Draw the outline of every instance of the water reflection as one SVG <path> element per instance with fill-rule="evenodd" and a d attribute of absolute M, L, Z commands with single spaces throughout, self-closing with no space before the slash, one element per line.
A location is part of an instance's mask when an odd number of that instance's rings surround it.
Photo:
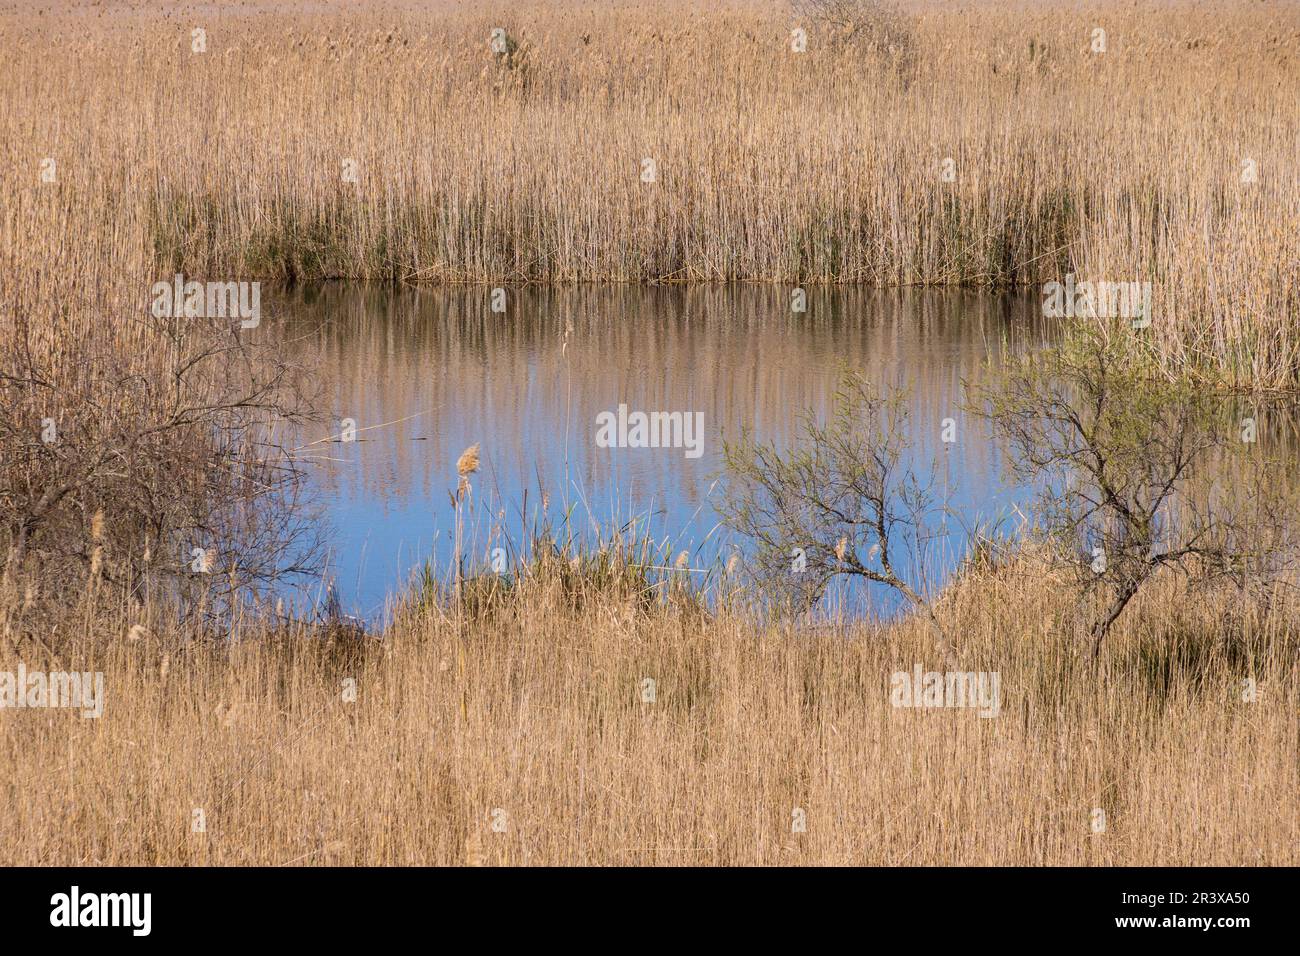
<path fill-rule="evenodd" d="M 356 442 L 325 444 L 327 458 L 314 463 L 313 484 L 333 527 L 331 568 L 346 607 L 373 617 L 424 559 L 446 569 L 451 559 L 456 458 L 478 442 L 483 465 L 474 479 L 478 531 L 497 523 L 514 539 L 540 501 L 592 532 L 641 517 L 655 536 L 692 555 L 691 565 L 706 564 L 735 546 L 713 513 L 722 441 L 746 428 L 760 438 L 789 442 L 804 412 L 823 413 L 843 365 L 908 390 L 919 467 L 935 467 L 937 492 L 959 521 L 989 520 L 1027 498 L 1023 490 L 1003 486 L 999 458 L 982 425 L 962 413 L 963 381 L 976 381 L 1008 350 L 1040 347 L 1049 337 L 1036 296 L 929 290 L 809 289 L 806 313 L 792 312 L 789 289 L 771 286 L 617 287 L 507 290 L 505 314 L 492 312 L 491 289 L 397 289 L 350 284 L 330 284 L 296 291 L 277 306 L 276 332 L 287 335 L 296 354 L 315 368 L 340 432 L 347 418 L 356 424 Z M 629 410 L 703 413 L 703 453 L 696 459 L 677 449 L 596 447 L 597 415 Z M 941 576 L 957 557 L 956 529 L 932 572 Z M 957 441 L 941 442 L 944 420 L 952 418 Z"/>

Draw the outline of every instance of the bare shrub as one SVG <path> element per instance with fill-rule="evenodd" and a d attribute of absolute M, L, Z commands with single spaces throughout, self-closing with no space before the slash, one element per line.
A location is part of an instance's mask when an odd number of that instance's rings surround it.
<path fill-rule="evenodd" d="M 303 421 L 310 408 L 298 371 L 271 346 L 255 344 L 236 323 L 202 318 L 155 318 L 143 310 L 132 319 L 102 305 L 90 321 L 63 321 L 41 309 L 42 296 L 18 300 L 0 348 L 0 577 L 8 590 L 25 595 L 20 612 L 5 621 L 6 631 L 49 632 L 47 619 L 85 599 L 143 603 L 166 597 L 187 616 L 221 615 L 283 577 L 312 569 L 317 548 L 308 511 L 301 509 L 302 465 L 286 442 L 290 425 Z M 44 324 L 61 327 L 58 353 L 30 347 Z"/>
<path fill-rule="evenodd" d="M 1112 626 L 1139 592 L 1162 570 L 1182 572 L 1203 585 L 1227 578 L 1256 591 L 1283 582 L 1296 557 L 1297 545 L 1282 465 L 1259 452 L 1255 439 L 1242 440 L 1241 425 L 1230 417 L 1231 399 L 1190 382 L 1161 377 L 1148 345 L 1125 329 L 1093 325 L 1071 329 L 1061 346 L 1011 361 L 976 392 L 975 413 L 986 416 L 1010 453 L 1009 466 L 1015 478 L 1040 489 L 1037 520 L 1057 564 L 1073 571 L 1085 596 L 1100 598 L 1086 630 L 1095 657 Z"/>
<path fill-rule="evenodd" d="M 799 446 L 784 452 L 773 444 L 756 443 L 745 437 L 723 449 L 729 478 L 719 510 L 730 526 L 756 543 L 757 579 L 789 608 L 806 610 L 819 598 L 830 580 L 840 574 L 889 587 L 925 616 L 934 631 L 936 646 L 947 664 L 956 665 L 954 646 L 915 581 L 908 581 L 900 569 L 922 550 L 937 506 L 932 491 L 933 477 L 911 467 L 912 440 L 908 433 L 905 395 L 898 389 L 887 395 L 857 374 L 844 373 L 826 423 L 820 423 L 810 414 L 805 418 Z"/>

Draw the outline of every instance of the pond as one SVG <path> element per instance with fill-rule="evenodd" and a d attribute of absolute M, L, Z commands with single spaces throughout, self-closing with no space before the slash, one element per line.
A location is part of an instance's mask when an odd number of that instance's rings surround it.
<path fill-rule="evenodd" d="M 476 564 L 487 568 L 495 546 L 517 547 L 542 517 L 589 544 L 628 524 L 659 542 L 670 559 L 687 551 L 688 575 L 712 568 L 745 545 L 718 522 L 723 441 L 749 433 L 787 446 L 796 437 L 802 415 L 823 413 L 843 367 L 863 372 L 877 383 L 906 388 L 917 467 L 934 471 L 936 497 L 950 509 L 938 544 L 913 571 L 935 587 L 957 566 L 968 528 L 1014 515 L 1029 497 L 1025 489 L 1004 485 L 1000 457 L 981 424 L 962 413 L 964 383 L 977 380 L 1010 351 L 1040 347 L 1051 338 L 1037 295 L 961 291 L 810 288 L 800 304 L 789 288 L 769 285 L 537 288 L 494 290 L 477 287 L 427 288 L 326 284 L 294 290 L 276 305 L 271 331 L 286 336 L 292 355 L 311 366 L 336 419 L 317 431 L 309 478 L 331 543 L 327 570 L 346 612 L 375 621 L 426 560 L 445 575 L 454 556 L 456 463 L 463 451 L 478 444 L 481 467 L 473 476 L 465 549 Z M 888 613 L 892 597 L 866 593 L 866 606 Z M 646 413 L 647 441 L 641 442 L 637 412 Z"/>

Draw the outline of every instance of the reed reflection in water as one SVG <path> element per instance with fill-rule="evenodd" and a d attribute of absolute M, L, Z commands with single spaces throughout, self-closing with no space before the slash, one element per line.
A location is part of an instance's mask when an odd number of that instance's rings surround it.
<path fill-rule="evenodd" d="M 740 545 L 719 523 L 712 506 L 720 492 L 722 442 L 746 429 L 761 439 L 790 443 L 804 413 L 824 414 L 840 371 L 847 365 L 881 383 L 907 387 L 918 468 L 935 470 L 936 494 L 953 510 L 946 533 L 923 569 L 937 584 L 960 557 L 962 528 L 1007 514 L 1028 492 L 1003 486 L 999 458 L 981 424 L 962 413 L 963 381 L 976 381 L 1009 350 L 1040 347 L 1050 337 L 1036 296 L 924 290 L 808 289 L 806 312 L 792 312 L 790 288 L 770 286 L 520 288 L 507 290 L 505 314 L 492 312 L 492 291 L 484 288 L 387 288 L 350 283 L 296 289 L 277 305 L 272 334 L 285 334 L 298 358 L 312 366 L 337 419 L 356 422 L 356 442 L 327 444 L 329 459 L 314 466 L 314 487 L 332 528 L 331 568 L 346 607 L 372 618 L 427 558 L 445 573 L 451 566 L 456 457 L 478 442 L 482 466 L 473 479 L 477 562 L 487 561 L 489 524 L 517 543 L 530 516 L 544 504 L 556 523 L 571 514 L 570 528 L 592 536 L 636 519 L 674 555 L 689 551 L 691 568 L 710 565 Z M 700 457 L 688 457 L 683 448 L 597 448 L 597 415 L 623 406 L 633 411 L 703 413 L 704 432 Z M 941 442 L 944 419 L 954 419 L 957 441 Z"/>

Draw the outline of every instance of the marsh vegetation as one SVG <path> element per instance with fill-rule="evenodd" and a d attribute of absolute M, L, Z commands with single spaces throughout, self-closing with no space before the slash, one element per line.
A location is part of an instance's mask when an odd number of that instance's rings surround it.
<path fill-rule="evenodd" d="M 835 2 L 669 3 L 531 3 L 429 10 L 399 2 L 340 10 L 270 3 L 213 18 L 202 8 L 4 13 L 0 27 L 0 661 L 105 674 L 108 701 L 101 721 L 65 712 L 0 714 L 0 843 L 6 863 L 776 863 L 1289 864 L 1297 860 L 1300 612 L 1291 571 L 1293 465 L 1282 452 L 1300 370 L 1295 81 L 1300 68 L 1300 12 L 1286 4 L 968 4 Z M 970 398 L 1014 468 L 1046 493 L 1015 541 L 975 534 L 956 572 L 935 587 L 908 587 L 913 612 L 881 618 L 809 614 L 799 601 L 755 612 L 753 576 L 722 571 L 692 588 L 677 561 L 613 526 L 582 545 L 545 514 L 501 571 L 462 561 L 465 526 L 495 451 L 438 456 L 429 485 L 456 519 L 456 573 L 416 580 L 379 629 L 277 610 L 273 583 L 311 565 L 317 542 L 300 497 L 313 462 L 292 429 L 332 429 L 332 330 L 290 335 L 270 307 L 255 331 L 230 320 L 153 314 L 150 289 L 173 276 L 296 286 L 324 278 L 464 286 L 468 296 L 577 283 L 769 283 L 773 289 L 956 287 L 1031 294 L 1063 278 L 1151 284 L 1147 323 L 1064 322 L 1064 343 L 987 371 Z M 900 500 L 923 526 L 928 500 L 890 486 L 910 439 L 882 379 L 847 379 L 837 406 L 828 388 L 778 399 L 832 414 L 766 448 L 755 443 L 731 463 L 737 530 L 810 558 L 803 599 L 846 568 L 875 572 Z M 1001 675 L 1001 717 L 891 707 L 888 675 L 949 660 Z M 572 338 L 605 328 L 584 316 L 555 317 L 564 343 L 530 365 L 554 397 Z M 689 352 L 690 342 L 633 331 L 662 356 Z M 749 384 L 773 404 L 784 380 L 761 368 Z M 471 349 L 531 333 L 480 326 Z"/>

